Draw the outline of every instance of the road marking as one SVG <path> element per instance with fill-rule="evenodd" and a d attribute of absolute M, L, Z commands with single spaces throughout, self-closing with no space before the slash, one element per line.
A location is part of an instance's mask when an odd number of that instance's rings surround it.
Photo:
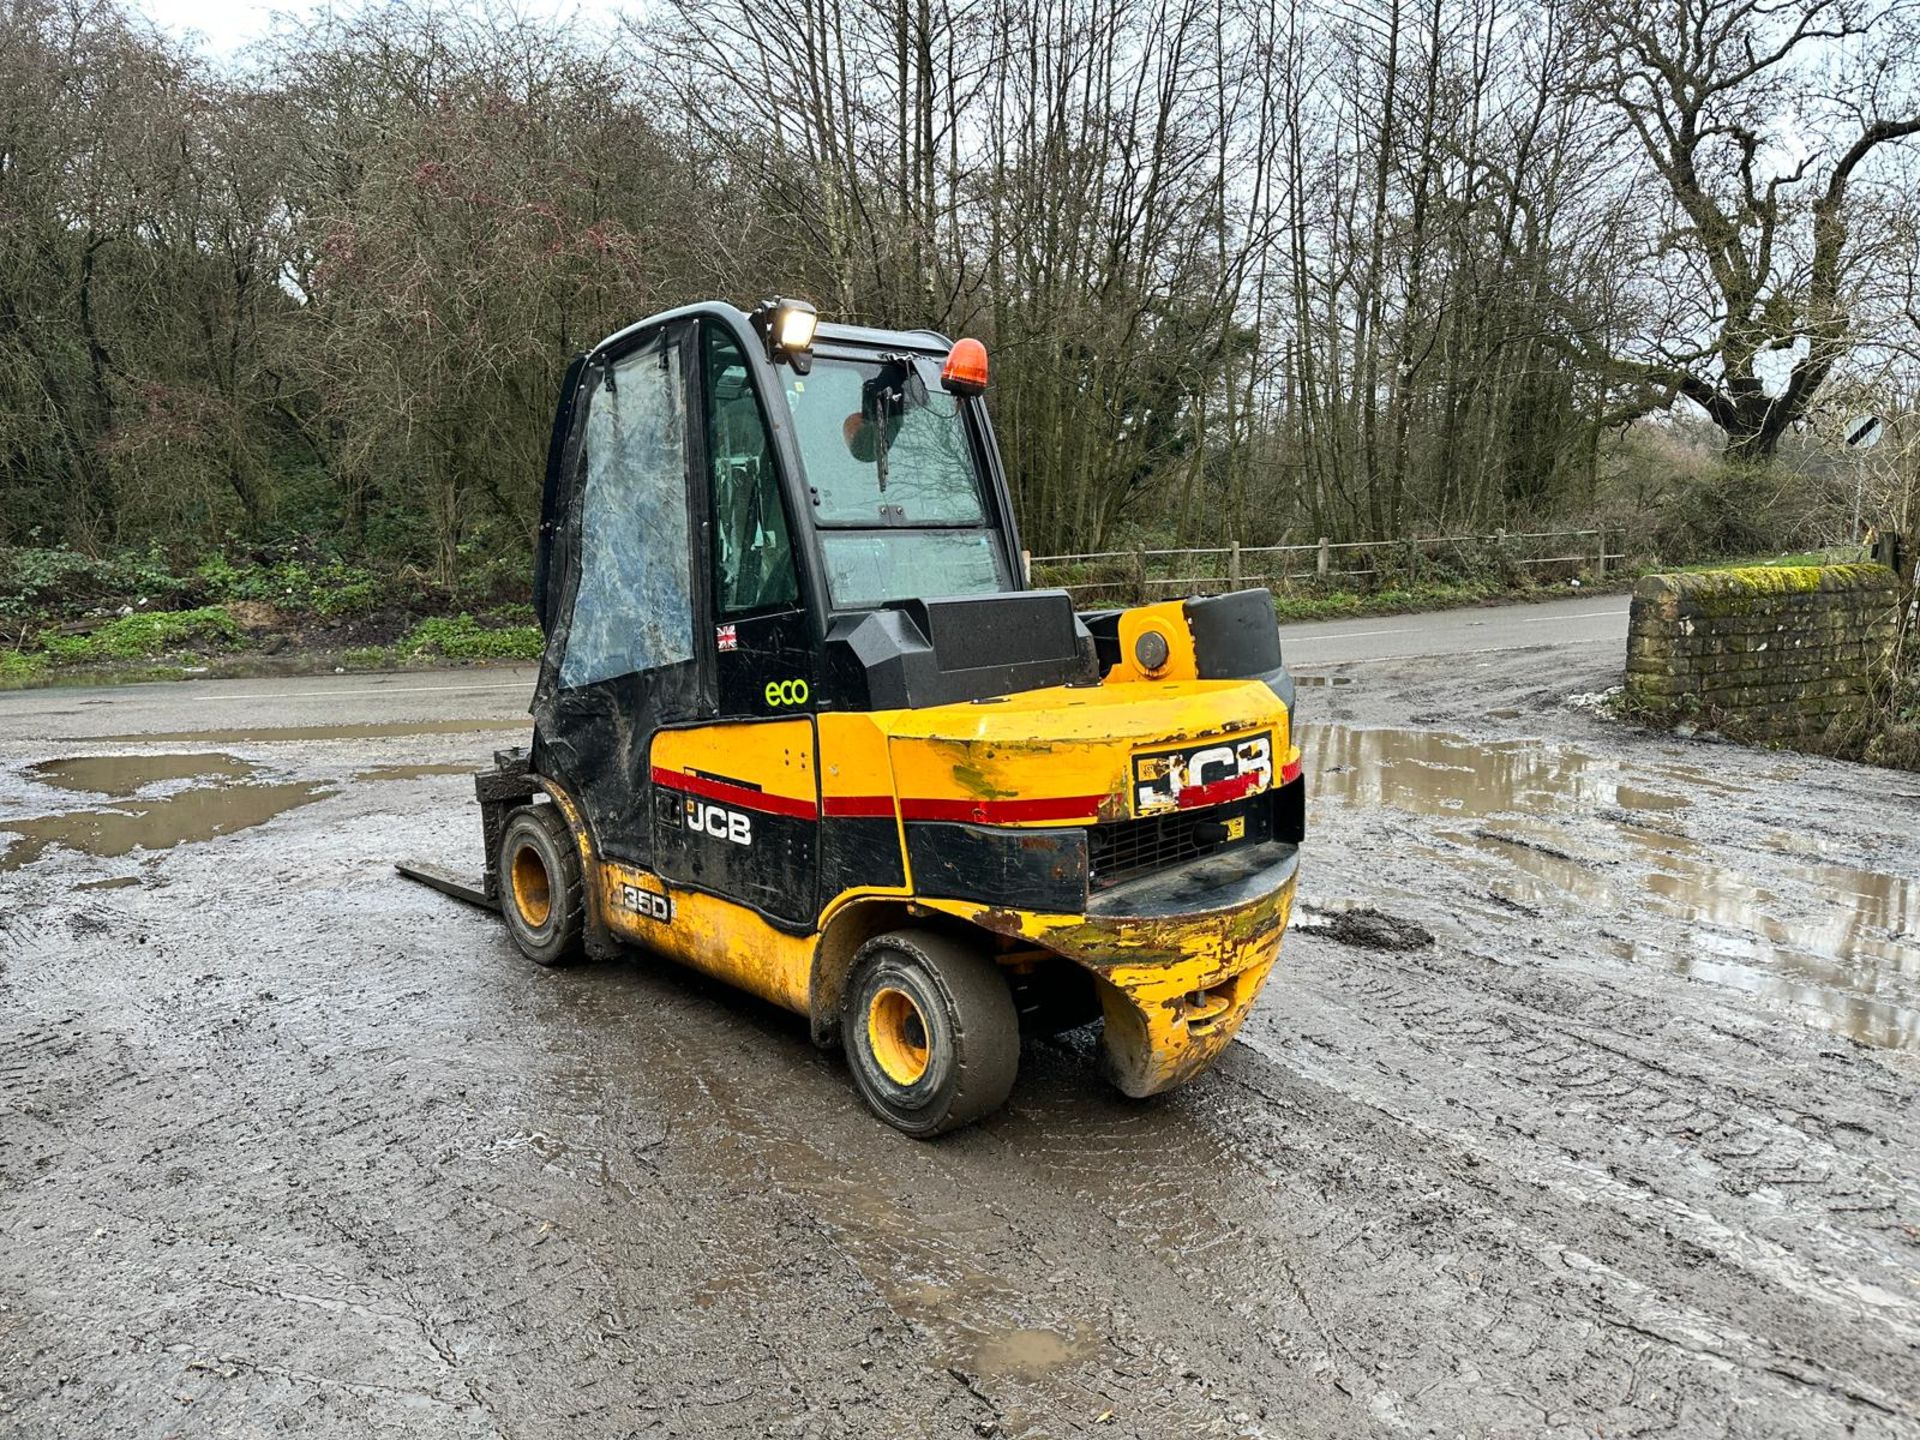
<path fill-rule="evenodd" d="M 1625 616 L 1629 611 L 1622 609 L 1588 612 L 1579 612 L 1569 615 L 1526 617 L 1518 619 L 1517 623 L 1550 623 L 1575 619 L 1605 617 L 1609 618 Z"/>
<path fill-rule="evenodd" d="M 1548 649 L 1555 645 L 1602 644 L 1620 644 L 1620 637 L 1604 636 L 1580 638 L 1541 644 L 1486 647 L 1457 651 L 1405 653 L 1314 662 L 1297 667 L 1301 673 L 1313 673 L 1355 665 L 1403 662 L 1429 659 L 1448 659 L 1466 656 L 1509 653 L 1515 650 Z"/>
<path fill-rule="evenodd" d="M 328 699 L 356 695 L 391 695 L 421 693 L 461 693 L 477 691 L 512 690 L 530 691 L 532 682 L 504 684 L 474 685 L 455 684 L 408 687 L 367 687 L 348 689 L 314 689 L 295 691 L 202 695 L 192 697 L 198 704 L 241 700 L 284 699 Z"/>
<path fill-rule="evenodd" d="M 1317 636 L 1304 636 L 1296 635 L 1292 637 L 1295 643 L 1311 643 L 1316 640 L 1343 640 L 1376 636 L 1416 633 L 1416 627 L 1404 627 L 1400 628 L 1355 632 L 1343 631 Z M 1286 632 L 1283 628 L 1282 635 L 1286 639 Z"/>

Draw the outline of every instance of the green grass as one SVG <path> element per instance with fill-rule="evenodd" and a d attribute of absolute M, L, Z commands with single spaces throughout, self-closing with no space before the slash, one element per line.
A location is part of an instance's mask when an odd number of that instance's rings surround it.
<path fill-rule="evenodd" d="M 151 612 L 120 617 L 86 634 L 43 636 L 42 648 L 50 662 L 65 665 L 151 658 L 184 647 L 237 648 L 245 643 L 244 633 L 232 617 L 221 607 L 202 607 L 194 610 Z"/>
<path fill-rule="evenodd" d="M 389 649 L 397 657 L 433 656 L 462 660 L 534 660 L 539 658 L 544 642 L 539 627 L 529 624 L 486 628 L 466 613 L 453 617 L 436 617 L 423 620 Z"/>
<path fill-rule="evenodd" d="M 359 671 L 400 668 L 412 663 L 438 659 L 468 661 L 483 660 L 535 661 L 541 656 L 545 639 L 535 624 L 485 626 L 466 613 L 452 617 L 433 617 L 418 622 L 412 630 L 391 645 L 358 647 L 345 651 L 339 658 L 344 669 Z"/>
<path fill-rule="evenodd" d="M 32 683 L 43 675 L 47 667 L 46 658 L 42 655 L 22 652 L 18 650 L 0 650 L 0 688 L 15 688 Z"/>
<path fill-rule="evenodd" d="M 1404 587 L 1391 587 L 1366 593 L 1338 591 L 1319 594 L 1282 592 L 1275 595 L 1276 616 L 1284 623 L 1468 606 L 1499 596 L 1521 596 L 1498 582 L 1490 579 L 1482 581 L 1422 583 Z"/>

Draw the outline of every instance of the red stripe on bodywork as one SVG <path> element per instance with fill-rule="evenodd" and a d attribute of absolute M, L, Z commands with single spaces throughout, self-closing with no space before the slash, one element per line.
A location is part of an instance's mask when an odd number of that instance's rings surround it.
<path fill-rule="evenodd" d="M 795 818 L 815 820 L 819 811 L 812 801 L 776 795 L 727 782 L 654 767 L 651 773 L 654 784 L 740 808 Z"/>
<path fill-rule="evenodd" d="M 1028 799 L 959 799 L 902 797 L 900 807 L 903 817 L 910 820 L 936 820 L 981 823 L 1014 823 L 1024 821 L 1096 820 L 1103 796 L 1047 797 Z"/>
<path fill-rule="evenodd" d="M 844 818 L 894 818 L 895 810 L 892 796 L 822 796 L 822 812 L 829 817 Z"/>

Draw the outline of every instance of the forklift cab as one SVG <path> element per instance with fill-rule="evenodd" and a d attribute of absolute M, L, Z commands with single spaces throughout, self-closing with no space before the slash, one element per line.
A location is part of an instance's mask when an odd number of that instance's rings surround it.
<path fill-rule="evenodd" d="M 798 816 L 747 814 L 724 803 L 740 788 L 764 797 L 814 773 L 816 712 L 964 700 L 1094 675 L 1093 645 L 1064 592 L 1026 592 L 1012 507 L 983 403 L 984 350 L 973 372 L 954 374 L 952 343 L 935 334 L 817 325 L 804 348 L 782 343 L 790 302 L 771 302 L 753 315 L 716 302 L 678 309 L 613 335 L 571 366 L 550 444 L 536 580 L 536 609 L 548 637 L 535 698 L 536 766 L 576 794 L 602 854 L 750 905 L 775 923 L 807 924 L 818 911 L 817 827 Z M 706 760 L 691 768 L 661 763 L 662 751 Z M 720 728 L 701 742 L 675 731 Z"/>

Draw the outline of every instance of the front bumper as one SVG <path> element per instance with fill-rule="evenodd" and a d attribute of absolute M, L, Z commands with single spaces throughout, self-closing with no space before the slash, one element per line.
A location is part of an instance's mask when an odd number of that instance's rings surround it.
<path fill-rule="evenodd" d="M 1102 1048 L 1105 1067 L 1116 1086 L 1129 1096 L 1150 1096 L 1183 1083 L 1203 1071 L 1228 1044 L 1251 1008 L 1276 961 L 1297 884 L 1298 846 L 1276 842 L 1241 848 L 1114 888 L 1093 900 L 1083 916 L 928 902 L 998 933 L 1018 937 L 1072 960 L 1094 975 L 1105 1020 Z"/>

